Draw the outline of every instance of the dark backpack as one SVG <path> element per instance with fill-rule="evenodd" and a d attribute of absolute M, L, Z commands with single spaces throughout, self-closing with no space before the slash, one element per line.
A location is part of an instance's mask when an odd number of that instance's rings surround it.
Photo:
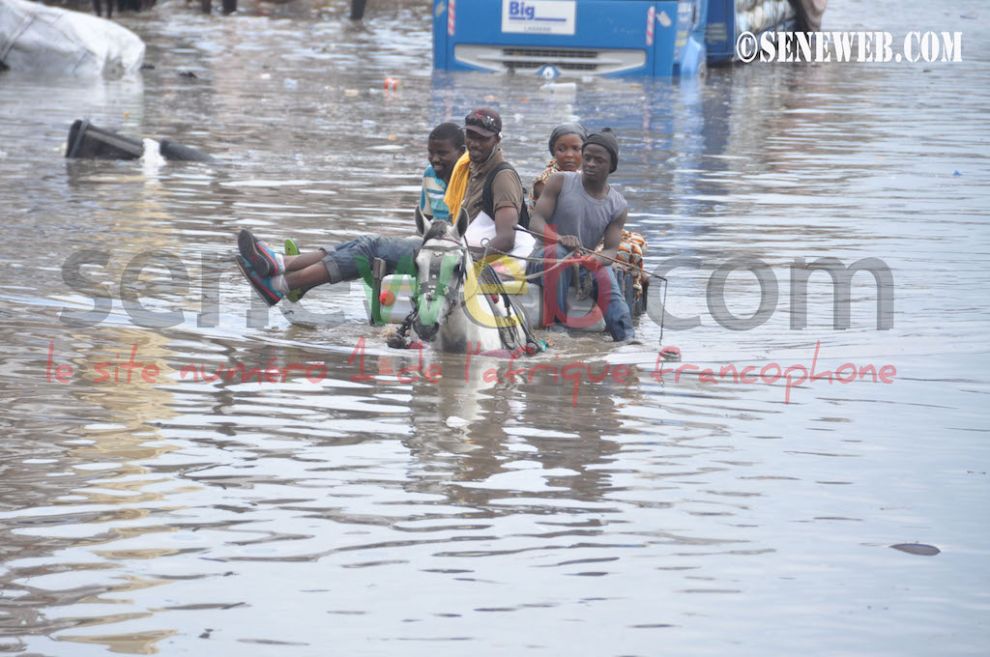
<path fill-rule="evenodd" d="M 509 162 L 501 162 L 495 166 L 491 172 L 487 175 L 483 190 L 482 203 L 482 207 L 485 213 L 494 220 L 495 213 L 494 208 L 493 191 L 492 187 L 497 174 L 506 169 L 510 170 L 519 178 L 518 174 Z M 528 229 L 530 221 L 528 208 L 525 197 L 527 192 L 523 188 L 523 196 L 519 213 L 519 226 Z"/>

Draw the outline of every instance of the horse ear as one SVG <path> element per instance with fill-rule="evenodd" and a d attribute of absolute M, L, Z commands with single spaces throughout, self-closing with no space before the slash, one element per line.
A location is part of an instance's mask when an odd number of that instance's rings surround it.
<path fill-rule="evenodd" d="M 426 226 L 426 221 L 419 207 L 416 207 L 415 212 L 415 221 L 416 225 L 417 233 L 422 236 L 425 232 Z"/>
<path fill-rule="evenodd" d="M 466 209 L 462 206 L 458 215 L 456 226 L 457 232 L 459 237 L 463 237 L 468 227 L 469 221 L 469 217 Z"/>

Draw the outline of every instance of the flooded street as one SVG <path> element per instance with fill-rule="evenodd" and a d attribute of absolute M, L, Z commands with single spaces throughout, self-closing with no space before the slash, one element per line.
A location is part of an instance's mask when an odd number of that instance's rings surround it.
<path fill-rule="evenodd" d="M 84 82 L 0 73 L 0 264 L 0 390 L 0 653 L 78 657 L 120 654 L 287 656 L 348 655 L 713 655 L 985 655 L 990 641 L 990 446 L 988 442 L 990 235 L 990 8 L 978 0 L 947 3 L 832 0 L 824 19 L 827 30 L 963 31 L 963 62 L 937 64 L 759 64 L 712 70 L 704 80 L 578 80 L 576 91 L 548 92 L 535 77 L 432 72 L 429 2 L 371 2 L 363 26 L 348 22 L 346 3 L 297 0 L 288 4 L 244 2 L 240 15 L 204 17 L 195 3 L 170 2 L 120 20 L 146 41 L 149 69 L 133 80 Z M 370 233 L 411 234 L 430 128 L 480 105 L 496 106 L 504 120 L 504 149 L 527 183 L 547 163 L 546 139 L 554 125 L 571 120 L 616 130 L 622 149 L 614 182 L 630 202 L 629 224 L 650 242 L 646 265 L 670 278 L 663 344 L 679 347 L 683 361 L 659 367 L 661 285 L 651 287 L 650 312 L 637 321 L 639 344 L 614 349 L 602 335 L 553 335 L 553 350 L 524 362 L 427 354 L 442 376 L 426 378 L 413 353 L 388 349 L 380 329 L 368 326 L 360 284 L 317 288 L 302 302 L 317 326 L 297 324 L 258 302 L 232 262 L 240 227 L 277 242 L 293 236 L 306 251 Z M 65 135 L 78 117 L 134 137 L 167 138 L 214 155 L 213 164 L 64 160 Z M 836 328 L 830 276 L 818 271 L 802 286 L 800 264 L 824 258 L 865 268 L 852 279 L 847 328 Z M 821 378 L 792 385 L 770 375 L 814 362 Z M 237 367 L 273 370 L 263 382 L 222 375 Z M 768 374 L 747 380 L 717 376 L 727 366 Z M 890 548 L 915 542 L 939 548 L 933 557 Z M 720 268 L 729 270 L 722 294 L 708 295 Z"/>

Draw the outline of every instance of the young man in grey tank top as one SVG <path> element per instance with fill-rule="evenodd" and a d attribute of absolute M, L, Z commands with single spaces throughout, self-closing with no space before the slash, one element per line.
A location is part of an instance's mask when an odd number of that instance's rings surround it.
<path fill-rule="evenodd" d="M 572 266 L 552 267 L 577 247 L 591 251 L 604 241 L 600 255 L 615 259 L 627 215 L 627 203 L 620 193 L 608 184 L 608 177 L 618 166 L 618 142 L 610 131 L 588 135 L 582 150 L 583 161 L 581 173 L 557 173 L 549 179 L 531 215 L 530 229 L 544 236 L 544 245 L 535 254 L 543 254 L 543 262 L 530 264 L 529 273 L 548 272 L 543 276 L 544 292 L 545 324 L 560 322 L 574 328 L 588 323 L 595 318 L 568 318 L 566 299 L 572 273 Z M 616 275 L 608 260 L 590 253 L 579 258 L 579 263 L 593 274 L 595 299 L 604 317 L 606 327 L 615 341 L 626 341 L 635 337 L 630 310 L 620 289 Z"/>

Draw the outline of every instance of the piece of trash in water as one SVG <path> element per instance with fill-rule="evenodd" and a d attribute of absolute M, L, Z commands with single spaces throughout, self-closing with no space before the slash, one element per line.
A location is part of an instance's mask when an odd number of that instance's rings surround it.
<path fill-rule="evenodd" d="M 914 555 L 925 556 L 934 556 L 940 553 L 940 549 L 934 546 L 920 543 L 908 543 L 906 544 L 897 544 L 889 546 L 894 549 Z"/>
<path fill-rule="evenodd" d="M 70 128 L 65 151 L 65 158 L 120 160 L 137 160 L 143 156 L 147 142 L 118 134 L 114 132 L 96 127 L 84 120 L 76 120 Z M 154 142 L 154 146 L 166 160 L 208 162 L 212 159 L 209 155 L 167 139 L 163 139 L 158 142 Z"/>
<path fill-rule="evenodd" d="M 399 80 L 396 78 L 386 77 L 384 81 L 384 89 L 388 91 L 396 91 L 399 86 Z"/>
<path fill-rule="evenodd" d="M 192 78 L 192 79 L 196 79 L 199 77 L 192 71 L 180 71 L 178 75 L 181 77 Z"/>
<path fill-rule="evenodd" d="M 355 97 L 359 95 L 359 90 L 355 89 L 345 89 L 343 94 L 347 97 Z"/>
<path fill-rule="evenodd" d="M 565 82 L 561 83 L 557 82 L 549 82 L 541 85 L 540 89 L 554 93 L 571 93 L 576 92 L 577 86 L 575 82 Z"/>
<path fill-rule="evenodd" d="M 679 348 L 671 345 L 672 346 L 665 346 L 660 349 L 659 354 L 665 361 L 680 361 L 681 357 L 681 352 Z"/>
<path fill-rule="evenodd" d="M 955 177 L 962 176 L 962 173 L 958 170 L 954 170 L 953 175 Z"/>
<path fill-rule="evenodd" d="M 142 171 L 146 177 L 153 178 L 157 175 L 158 171 L 166 161 L 160 150 L 161 148 L 160 142 L 149 138 L 144 138 L 142 141 L 144 147 L 142 155 L 140 159 L 142 166 Z"/>

